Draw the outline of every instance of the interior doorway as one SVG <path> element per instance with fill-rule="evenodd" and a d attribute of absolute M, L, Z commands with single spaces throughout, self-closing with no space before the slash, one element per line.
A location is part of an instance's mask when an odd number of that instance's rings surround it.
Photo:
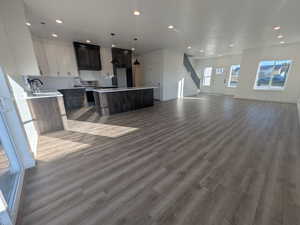
<path fill-rule="evenodd" d="M 224 72 L 217 74 L 216 72 L 214 75 L 214 92 L 218 94 L 224 94 L 225 92 L 226 84 L 226 80 L 225 73 Z"/>

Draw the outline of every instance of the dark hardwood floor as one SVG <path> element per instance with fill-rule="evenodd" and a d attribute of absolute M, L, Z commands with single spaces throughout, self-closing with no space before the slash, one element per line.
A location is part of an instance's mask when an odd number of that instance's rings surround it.
<path fill-rule="evenodd" d="M 39 143 L 38 166 L 30 170 L 26 179 L 24 204 L 21 210 L 20 225 L 178 225 L 300 225 L 300 133 L 296 105 L 232 99 L 231 97 L 201 95 L 181 100 L 159 103 L 152 107 L 136 111 L 99 118 L 91 108 L 73 114 L 74 120 L 69 120 L 69 130 L 57 132 L 42 136 Z"/>

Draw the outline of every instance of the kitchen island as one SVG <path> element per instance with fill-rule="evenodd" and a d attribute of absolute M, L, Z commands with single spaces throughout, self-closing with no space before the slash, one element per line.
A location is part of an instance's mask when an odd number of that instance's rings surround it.
<path fill-rule="evenodd" d="M 153 106 L 154 102 L 153 91 L 155 87 L 133 87 L 131 88 L 125 88 L 103 89 L 95 89 L 94 92 L 95 104 L 96 110 L 101 116 L 105 116 L 123 112 L 125 112 L 142 108 L 147 107 Z"/>

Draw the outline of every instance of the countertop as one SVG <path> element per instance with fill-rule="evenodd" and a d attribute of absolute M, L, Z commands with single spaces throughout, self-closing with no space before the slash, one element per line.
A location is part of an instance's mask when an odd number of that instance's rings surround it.
<path fill-rule="evenodd" d="M 60 97 L 64 96 L 59 92 L 41 92 L 39 93 L 34 93 L 36 94 L 31 93 L 27 93 L 27 97 L 26 95 L 25 99 L 29 99 L 27 100 L 31 99 L 46 98 Z"/>
<path fill-rule="evenodd" d="M 128 91 L 139 90 L 150 89 L 154 89 L 158 87 L 131 87 L 129 88 L 120 88 L 104 89 L 94 89 L 93 91 L 100 93 L 108 93 L 113 92 Z"/>
<path fill-rule="evenodd" d="M 158 87 L 138 87 L 120 88 L 107 88 L 101 89 L 86 88 L 74 87 L 76 88 L 59 89 L 62 90 L 74 90 L 79 89 L 77 90 L 84 89 L 88 91 L 94 91 L 100 93 L 107 93 L 125 91 L 141 90 L 148 89 L 154 89 Z M 47 98 L 60 97 L 64 96 L 58 91 L 51 90 L 47 91 L 42 91 L 39 93 L 35 93 L 35 94 L 28 92 L 27 93 L 25 97 L 25 99 L 30 99 Z"/>

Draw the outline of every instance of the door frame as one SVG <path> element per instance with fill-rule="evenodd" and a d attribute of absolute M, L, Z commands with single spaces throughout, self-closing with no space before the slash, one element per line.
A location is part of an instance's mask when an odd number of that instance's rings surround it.
<path fill-rule="evenodd" d="M 23 125 L 22 125 L 20 116 L 10 85 L 8 77 L 0 66 L 0 134 L 1 140 L 5 153 L 9 160 L 11 168 L 9 169 L 13 172 L 19 172 L 14 183 L 14 191 L 8 203 L 5 199 L 0 191 L 0 219 L 1 223 L 8 225 L 12 225 L 16 223 L 17 215 L 20 203 L 21 196 L 23 185 L 25 170 L 27 168 L 35 166 L 35 161 L 32 153 L 30 147 Z"/>
<path fill-rule="evenodd" d="M 14 173 L 18 173 L 15 182 L 14 180 L 13 192 L 11 193 L 12 197 L 7 202 L 3 196 L 1 189 L 0 191 L 0 221 L 5 224 L 15 224 L 17 217 L 18 210 L 20 202 L 23 184 L 25 169 L 20 160 L 17 153 L 12 137 L 11 137 L 2 111 L 0 109 L 0 136 L 2 145 L 10 164 L 10 172 Z"/>
<path fill-rule="evenodd" d="M 226 89 L 226 76 L 225 69 L 223 73 L 219 74 L 216 73 L 216 69 L 215 72 L 213 74 L 213 92 L 217 94 L 223 94 L 224 96 Z M 221 88 L 217 85 L 221 85 L 222 83 L 222 85 L 221 89 L 218 88 Z"/>

